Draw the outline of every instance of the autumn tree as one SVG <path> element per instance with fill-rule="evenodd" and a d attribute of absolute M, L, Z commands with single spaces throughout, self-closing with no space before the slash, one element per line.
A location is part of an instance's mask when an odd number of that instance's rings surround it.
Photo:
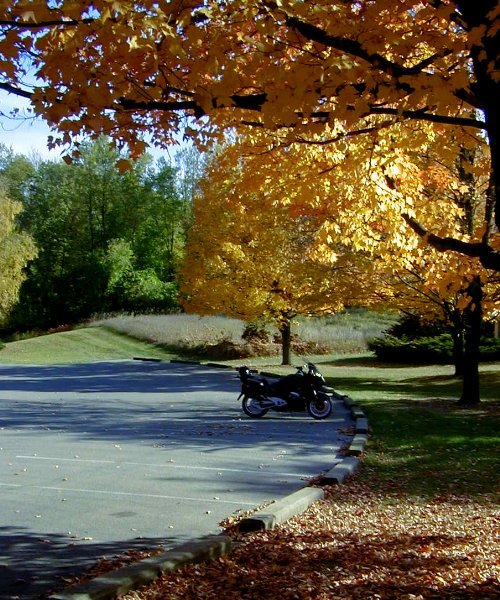
<path fill-rule="evenodd" d="M 413 259 L 407 256 L 404 262 L 395 260 L 393 264 L 380 264 L 379 277 L 384 284 L 379 297 L 382 303 L 398 309 L 404 314 L 415 317 L 424 324 L 433 325 L 439 329 L 443 327 L 450 333 L 453 340 L 453 361 L 455 368 L 455 375 L 463 378 L 463 385 L 460 403 L 466 405 L 476 404 L 480 401 L 479 368 L 480 355 L 479 350 L 484 321 L 493 317 L 500 306 L 500 298 L 498 292 L 498 276 L 493 275 L 485 269 L 479 269 L 475 260 L 467 260 L 452 253 L 443 254 L 436 251 L 428 251 L 426 259 Z M 453 278 L 446 275 L 451 272 L 454 274 Z"/>
<path fill-rule="evenodd" d="M 20 232 L 16 224 L 16 217 L 22 209 L 21 203 L 10 200 L 6 193 L 4 182 L 0 180 L 0 323 L 4 323 L 9 314 L 10 310 L 17 300 L 21 285 L 26 276 L 24 269 L 29 261 L 36 255 L 36 250 L 32 239 L 24 233 Z"/>
<path fill-rule="evenodd" d="M 394 253 L 390 262 L 382 261 L 380 276 L 386 284 L 384 290 L 391 305 L 407 312 L 419 315 L 428 321 L 443 321 L 451 332 L 454 343 L 454 358 L 456 373 L 463 377 L 462 404 L 474 404 L 479 402 L 479 348 L 483 319 L 493 316 L 499 308 L 498 274 L 483 267 L 476 259 L 452 253 L 442 253 L 431 247 L 420 245 L 403 252 Z M 420 181 L 416 190 L 413 208 L 421 221 L 440 223 L 441 235 L 459 235 L 465 239 L 473 237 L 476 231 L 483 226 L 484 195 L 488 186 L 481 163 L 485 160 L 480 148 L 472 150 L 458 149 L 455 161 L 451 169 L 440 161 L 440 143 L 438 139 L 434 144 L 428 144 L 425 153 L 416 152 L 408 155 L 408 160 L 413 160 L 420 169 Z"/>
<path fill-rule="evenodd" d="M 483 315 L 494 310 L 494 272 L 483 267 L 477 258 L 439 251 L 423 243 L 418 236 L 408 236 L 405 215 L 428 227 L 439 225 L 439 236 L 460 238 L 467 241 L 479 235 L 484 222 L 484 196 L 488 188 L 488 175 L 484 168 L 485 157 L 481 149 L 463 150 L 444 140 L 433 124 L 402 123 L 381 128 L 367 135 L 346 140 L 343 145 L 324 144 L 321 136 L 305 145 L 296 141 L 270 147 L 268 132 L 257 132 L 238 144 L 244 167 L 238 175 L 238 193 L 243 196 L 260 189 L 260 205 L 271 210 L 286 210 L 292 218 L 315 218 L 315 258 L 320 261 L 341 244 L 363 259 L 363 272 L 358 272 L 356 284 L 365 286 L 364 302 L 377 304 L 384 299 L 405 310 L 412 308 L 431 316 L 439 308 L 441 320 L 445 316 L 454 331 L 464 338 L 465 350 L 463 403 L 479 402 L 479 339 Z M 229 195 L 226 203 L 229 211 L 232 202 Z"/>
<path fill-rule="evenodd" d="M 192 134 L 202 141 L 233 127 L 247 127 L 278 133 L 285 128 L 288 139 L 317 142 L 317 136 L 332 144 L 399 122 L 426 122 L 438 125 L 455 145 L 470 148 L 486 143 L 490 149 L 489 186 L 485 200 L 484 227 L 480 236 L 470 240 L 443 235 L 406 213 L 406 226 L 440 251 L 450 250 L 480 259 L 484 267 L 500 270 L 500 255 L 494 231 L 500 220 L 500 81 L 498 76 L 500 36 L 498 0 L 484 0 L 474 3 L 463 0 L 400 0 L 396 3 L 382 0 L 300 2 L 296 0 L 202 1 L 151 2 L 147 0 L 35 3 L 26 0 L 14 0 L 2 6 L 0 47 L 1 89 L 30 100 L 36 111 L 55 128 L 52 143 L 69 143 L 76 134 L 108 133 L 120 143 L 128 143 L 133 153 L 143 152 L 148 138 L 158 145 L 168 145 L 190 118 Z"/>
<path fill-rule="evenodd" d="M 203 315 L 220 313 L 248 321 L 271 322 L 279 328 L 282 338 L 283 364 L 290 364 L 291 322 L 297 315 L 315 315 L 332 313 L 341 309 L 348 300 L 353 305 L 357 294 L 361 297 L 364 288 L 357 284 L 363 260 L 345 248 L 333 250 L 322 243 L 321 222 L 313 216 L 292 215 L 285 204 L 278 204 L 280 190 L 274 186 L 266 188 L 265 181 L 254 167 L 255 156 L 241 157 L 242 144 L 233 144 L 216 154 L 200 183 L 200 192 L 195 199 L 193 211 L 193 223 L 189 231 L 186 255 L 181 274 L 181 291 L 184 296 L 183 306 L 188 311 Z M 279 161 L 270 156 L 267 164 L 272 169 L 280 169 Z"/>

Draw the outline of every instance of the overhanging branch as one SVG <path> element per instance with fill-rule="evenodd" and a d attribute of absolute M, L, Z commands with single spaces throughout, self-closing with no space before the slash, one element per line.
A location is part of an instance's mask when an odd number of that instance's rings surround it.
<path fill-rule="evenodd" d="M 370 114 L 377 114 L 399 116 L 412 120 L 419 120 L 450 125 L 466 127 L 473 127 L 479 129 L 486 130 L 486 124 L 484 121 L 477 119 L 465 117 L 457 117 L 430 113 L 423 110 L 412 110 L 399 111 L 398 109 L 385 107 L 374 106 L 370 108 Z"/>
<path fill-rule="evenodd" d="M 441 237 L 429 232 L 422 224 L 412 217 L 405 213 L 402 216 L 405 221 L 416 234 L 432 247 L 441 252 L 452 251 L 467 256 L 479 259 L 480 263 L 486 268 L 496 271 L 500 271 L 500 252 L 495 250 L 489 245 L 483 242 L 467 242 L 449 237 Z"/>
<path fill-rule="evenodd" d="M 20 97 L 26 98 L 27 99 L 31 99 L 32 95 L 32 93 L 22 89 L 16 87 L 10 84 L 4 82 L 0 82 L 0 89 L 2 89 L 9 93 L 14 94 Z"/>
<path fill-rule="evenodd" d="M 191 110 L 197 118 L 204 116 L 206 113 L 197 102 L 193 100 L 175 101 L 156 101 L 150 100 L 140 101 L 124 98 L 118 100 L 118 107 L 128 111 L 151 111 L 155 110 L 168 112 L 185 111 Z"/>
<path fill-rule="evenodd" d="M 198 118 L 206 115 L 206 112 L 200 104 L 194 100 L 175 100 L 169 101 L 141 100 L 134 100 L 125 98 L 121 98 L 118 103 L 120 107 L 126 110 L 139 110 L 146 111 L 150 110 L 171 111 L 193 111 L 194 115 Z M 264 92 L 255 94 L 231 95 L 232 107 L 247 110 L 260 111 L 262 107 L 267 101 L 267 96 Z M 212 99 L 212 107 L 215 109 L 225 106 L 218 103 L 217 97 Z"/>
<path fill-rule="evenodd" d="M 315 25 L 307 23 L 296 17 L 288 16 L 286 19 L 286 25 L 299 33 L 308 40 L 314 41 L 323 45 L 360 58 L 365 61 L 378 68 L 382 71 L 398 78 L 405 76 L 417 75 L 422 72 L 425 67 L 429 66 L 429 59 L 425 60 L 421 63 L 411 67 L 406 67 L 398 64 L 388 59 L 378 52 L 368 52 L 359 41 L 343 37 L 331 35 Z"/>
<path fill-rule="evenodd" d="M 81 20 L 73 19 L 58 19 L 43 21 L 10 20 L 0 20 L 0 27 L 6 27 L 23 30 L 30 29 L 30 30 L 41 29 L 49 27 L 74 27 L 83 24 L 89 24 L 95 22 L 95 19 L 91 18 L 86 18 Z"/>

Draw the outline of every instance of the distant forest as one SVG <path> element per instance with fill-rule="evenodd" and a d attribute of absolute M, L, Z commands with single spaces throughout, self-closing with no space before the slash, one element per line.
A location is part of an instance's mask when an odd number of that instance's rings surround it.
<path fill-rule="evenodd" d="M 147 154 L 122 173 L 116 166 L 121 156 L 109 144 L 106 138 L 81 145 L 80 156 L 70 164 L 17 155 L 0 144 L 0 180 L 3 202 L 12 202 L 19 207 L 16 217 L 16 229 L 32 241 L 36 256 L 28 261 L 18 299 L 3 318 L 3 331 L 44 330 L 85 320 L 92 315 L 113 312 L 168 312 L 177 309 L 177 293 L 176 270 L 184 248 L 186 230 L 191 217 L 191 200 L 202 165 L 202 156 L 192 148 L 183 148 L 176 153 L 171 164 L 164 159 L 154 160 Z"/>

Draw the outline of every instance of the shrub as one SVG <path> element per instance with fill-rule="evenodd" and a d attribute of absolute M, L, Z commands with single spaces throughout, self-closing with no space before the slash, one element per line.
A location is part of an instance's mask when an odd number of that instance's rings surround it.
<path fill-rule="evenodd" d="M 430 363 L 446 363 L 451 362 L 452 348 L 452 338 L 447 333 L 439 336 L 411 339 L 407 337 L 397 338 L 391 335 L 369 341 L 368 345 L 369 349 L 373 351 L 379 359 L 387 362 Z"/>
<path fill-rule="evenodd" d="M 368 343 L 369 349 L 373 351 L 380 360 L 391 362 L 425 364 L 448 364 L 453 362 L 453 342 L 450 334 L 441 334 L 441 335 L 411 339 L 407 337 L 397 338 L 389 335 L 382 338 L 376 338 Z M 492 338 L 485 338 L 480 345 L 480 360 L 485 361 L 491 361 L 500 360 L 500 339 Z"/>
<path fill-rule="evenodd" d="M 387 330 L 386 334 L 398 338 L 413 339 L 425 337 L 435 337 L 444 333 L 446 333 L 446 327 L 444 323 L 439 321 L 427 322 L 422 319 L 419 315 L 405 314 Z"/>
<path fill-rule="evenodd" d="M 241 337 L 245 342 L 250 343 L 267 343 L 271 340 L 271 335 L 266 324 L 258 322 L 250 322 L 245 325 L 245 327 Z"/>
<path fill-rule="evenodd" d="M 486 337 L 481 341 L 480 350 L 481 360 L 486 361 L 496 361 L 500 360 L 500 338 L 490 337 Z"/>

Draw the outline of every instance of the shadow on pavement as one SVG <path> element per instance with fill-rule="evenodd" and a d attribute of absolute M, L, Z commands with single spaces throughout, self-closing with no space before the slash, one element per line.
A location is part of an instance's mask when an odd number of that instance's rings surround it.
<path fill-rule="evenodd" d="M 40 599 L 64 588 L 73 577 L 81 577 L 100 559 L 110 560 L 129 551 L 150 550 L 162 546 L 173 546 L 181 542 L 173 538 L 144 538 L 133 540 L 99 543 L 88 542 L 75 544 L 69 543 L 67 537 L 51 534 L 47 534 L 42 537 L 24 530 L 7 526 L 0 528 L 0 538 L 5 556 L 0 555 L 0 598 L 7 600 L 17 598 L 24 600 Z"/>
<path fill-rule="evenodd" d="M 170 438 L 195 446 L 206 446 L 207 440 L 219 447 L 232 447 L 236 436 L 238 446 L 255 444 L 256 439 L 272 444 L 271 431 L 278 422 L 293 434 L 294 439 L 311 439 L 312 430 L 328 424 L 308 420 L 305 429 L 303 419 L 290 419 L 289 413 L 271 413 L 257 423 L 243 415 L 238 400 L 239 380 L 230 372 L 187 365 L 171 368 L 169 364 L 119 362 L 55 366 L 0 366 L 0 427 L 11 430 L 30 430 L 77 435 L 83 439 L 136 440 L 151 441 L 168 446 Z M 201 400 L 193 400 L 192 392 L 202 393 Z M 204 403 L 203 393 L 212 394 L 210 402 Z M 214 401 L 221 394 L 225 394 L 225 399 Z M 9 392 L 20 392 L 18 398 Z M 36 398 L 32 399 L 30 392 L 36 393 Z M 304 416 L 303 412 L 294 416 Z"/>

